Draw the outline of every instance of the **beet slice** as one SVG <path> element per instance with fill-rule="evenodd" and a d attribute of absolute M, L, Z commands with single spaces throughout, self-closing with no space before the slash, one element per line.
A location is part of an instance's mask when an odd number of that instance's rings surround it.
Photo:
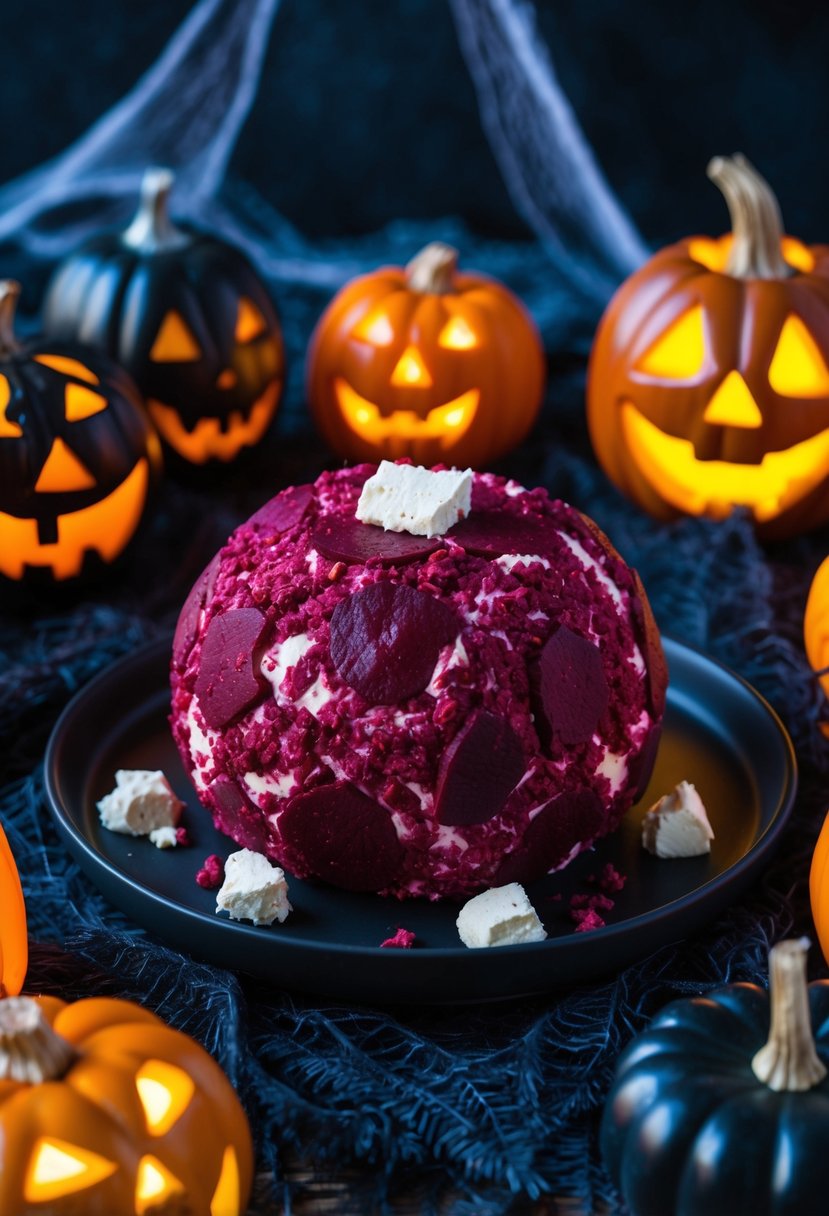
<path fill-rule="evenodd" d="M 315 876 L 344 889 L 356 891 L 377 891 L 390 885 L 400 874 L 404 852 L 389 812 L 346 781 L 340 781 L 292 797 L 278 819 L 278 829 L 287 848 L 297 855 L 304 868 Z"/>
<path fill-rule="evenodd" d="M 173 661 L 177 667 L 184 667 L 197 635 L 201 610 L 212 594 L 220 564 L 220 553 L 217 553 L 196 581 L 186 599 L 177 622 L 173 643 Z"/>
<path fill-rule="evenodd" d="M 526 766 L 521 742 L 506 720 L 485 710 L 477 710 L 445 750 L 440 763 L 435 799 L 434 814 L 438 823 L 459 826 L 484 823 L 501 811 L 509 795 L 524 773 Z"/>
<path fill-rule="evenodd" d="M 332 516 L 320 521 L 312 531 L 311 544 L 327 558 L 334 561 L 357 562 L 364 563 L 373 558 L 378 559 L 384 564 L 404 563 L 429 555 L 440 547 L 440 538 L 413 535 L 405 532 L 387 531 L 375 525 L 363 523 L 353 516 Z"/>
<path fill-rule="evenodd" d="M 429 594 L 409 587 L 376 582 L 338 603 L 332 614 L 330 626 L 330 651 L 332 660 L 344 681 L 374 704 L 391 704 L 403 701 L 422 692 L 430 681 L 441 648 L 453 640 L 459 629 L 459 621 L 449 608 Z"/>
<path fill-rule="evenodd" d="M 556 552 L 561 543 L 556 526 L 552 520 L 536 516 L 510 514 L 504 511 L 484 511 L 472 512 L 447 532 L 446 536 L 463 546 L 471 554 L 493 558 L 505 554 L 536 554 L 543 555 Z"/>
<path fill-rule="evenodd" d="M 300 522 L 313 498 L 313 486 L 306 484 L 288 488 L 273 498 L 249 518 L 248 525 L 264 532 L 283 533 Z"/>
<path fill-rule="evenodd" d="M 266 625 L 265 617 L 257 608 L 231 609 L 211 620 L 204 639 L 195 690 L 205 722 L 212 729 L 220 729 L 251 706 L 268 686 L 258 669 L 257 658 L 261 657 L 261 641 Z"/>
<path fill-rule="evenodd" d="M 256 808 L 235 780 L 227 775 L 220 775 L 209 786 L 207 791 L 212 801 L 214 822 L 217 828 L 243 846 L 258 852 L 265 852 L 270 844 L 267 824 L 262 812 Z"/>
<path fill-rule="evenodd" d="M 633 574 L 635 589 L 635 595 L 631 597 L 632 613 L 639 637 L 639 641 L 647 671 L 647 689 L 651 713 L 659 719 L 664 713 L 668 680 L 668 670 L 662 646 L 660 633 L 639 574 L 634 569 Z"/>
<path fill-rule="evenodd" d="M 639 754 L 630 763 L 630 781 L 635 784 L 634 802 L 638 801 L 643 795 L 651 778 L 657 755 L 662 733 L 661 723 L 652 723 Z"/>
<path fill-rule="evenodd" d="M 520 848 L 505 858 L 495 876 L 494 886 L 514 881 L 531 882 L 542 877 L 554 866 L 562 862 L 579 842 L 591 840 L 602 832 L 605 825 L 606 814 L 601 801 L 593 790 L 564 791 L 544 804 L 527 827 Z"/>
<path fill-rule="evenodd" d="M 596 645 L 562 625 L 545 644 L 531 670 L 531 683 L 536 695 L 536 728 L 545 747 L 554 736 L 567 746 L 579 745 L 590 739 L 607 707 L 609 691 L 600 653 Z"/>

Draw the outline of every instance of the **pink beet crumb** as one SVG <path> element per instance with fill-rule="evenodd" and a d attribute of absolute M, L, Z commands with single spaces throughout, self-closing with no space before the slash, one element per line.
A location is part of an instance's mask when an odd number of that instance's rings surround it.
<path fill-rule="evenodd" d="M 608 893 L 613 893 L 621 891 L 626 884 L 627 876 L 616 869 L 612 863 L 607 863 L 604 867 L 599 878 L 599 883 L 600 889 Z"/>
<path fill-rule="evenodd" d="M 577 921 L 575 932 L 584 932 L 604 927 L 606 923 L 602 917 L 593 909 L 573 909 L 571 913 L 572 918 Z"/>
<path fill-rule="evenodd" d="M 615 901 L 603 894 L 576 894 L 571 897 L 570 904 L 570 909 L 582 909 L 606 911 L 612 910 L 615 905 Z"/>
<path fill-rule="evenodd" d="M 399 927 L 393 937 L 384 940 L 381 944 L 381 948 L 399 948 L 410 949 L 415 941 L 415 933 L 404 928 Z"/>
<path fill-rule="evenodd" d="M 178 827 L 176 830 L 176 847 L 189 847 L 191 842 L 187 828 L 183 827 Z"/>
<path fill-rule="evenodd" d="M 220 856 L 214 854 L 206 858 L 201 869 L 196 873 L 196 881 L 199 886 L 205 889 L 214 889 L 220 886 L 224 879 L 224 863 Z"/>

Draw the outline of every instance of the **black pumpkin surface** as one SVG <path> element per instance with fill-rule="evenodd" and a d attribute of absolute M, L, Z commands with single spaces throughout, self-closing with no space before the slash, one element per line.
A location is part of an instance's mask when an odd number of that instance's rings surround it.
<path fill-rule="evenodd" d="M 20 344 L 13 334 L 13 317 L 20 288 L 15 282 L 0 282 L 0 575 L 15 581 L 63 582 L 83 575 L 91 565 L 110 564 L 119 557 L 135 533 L 160 467 L 160 445 L 132 380 L 106 357 L 74 344 L 39 338 Z"/>
<path fill-rule="evenodd" d="M 145 176 L 139 210 L 125 233 L 99 234 L 60 266 L 48 288 L 44 304 L 44 328 L 51 337 L 77 340 L 104 350 L 130 372 L 146 398 L 149 412 L 167 446 L 181 459 L 197 466 L 215 460 L 227 462 L 262 438 L 276 413 L 284 382 L 284 351 L 277 314 L 266 290 L 250 263 L 238 250 L 207 235 L 173 226 L 166 209 L 173 176 L 164 170 L 149 170 Z"/>
<path fill-rule="evenodd" d="M 785 942 L 773 949 L 771 995 L 753 984 L 735 984 L 704 997 L 673 1002 L 622 1054 L 603 1117 L 600 1142 L 606 1166 L 635 1216 L 823 1216 L 829 1204 L 829 1083 L 824 1066 L 829 1065 L 829 980 L 805 986 L 805 942 Z M 788 979 L 774 953 L 783 950 L 800 957 Z"/>

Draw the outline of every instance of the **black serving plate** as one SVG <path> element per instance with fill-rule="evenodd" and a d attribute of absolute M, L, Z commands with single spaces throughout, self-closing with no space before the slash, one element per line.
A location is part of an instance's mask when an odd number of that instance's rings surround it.
<path fill-rule="evenodd" d="M 796 791 L 796 764 L 790 739 L 776 714 L 751 686 L 717 662 L 673 640 L 664 639 L 671 677 L 664 733 L 650 787 L 618 831 L 557 875 L 530 885 L 527 891 L 550 936 L 542 943 L 470 951 L 460 943 L 455 926 L 457 905 L 344 892 L 312 881 L 289 880 L 293 912 L 284 924 L 258 928 L 215 913 L 215 892 L 202 890 L 193 880 L 207 853 L 227 855 L 237 847 L 214 829 L 184 773 L 167 724 L 169 640 L 154 642 L 106 669 L 77 694 L 56 724 L 46 754 L 46 791 L 58 829 L 82 869 L 110 901 L 164 941 L 197 958 L 256 975 L 277 986 L 353 1001 L 433 1003 L 497 1000 L 562 988 L 611 974 L 665 944 L 683 938 L 717 915 L 763 869 L 785 826 Z M 117 835 L 101 827 L 95 803 L 113 787 L 116 768 L 162 769 L 188 807 L 184 818 L 194 847 L 159 851 L 146 839 Z M 716 835 L 710 856 L 668 861 L 649 856 L 640 845 L 640 821 L 649 804 L 684 778 L 695 783 L 706 805 Z M 609 861 L 628 877 L 604 928 L 577 934 L 568 913 L 571 895 L 597 889 L 587 881 Z M 400 925 L 416 933 L 412 950 L 378 948 Z"/>

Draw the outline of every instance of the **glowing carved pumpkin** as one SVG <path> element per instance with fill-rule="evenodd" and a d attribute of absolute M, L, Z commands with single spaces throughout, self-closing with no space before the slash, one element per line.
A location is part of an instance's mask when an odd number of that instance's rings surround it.
<path fill-rule="evenodd" d="M 814 577 L 808 596 L 804 619 L 804 637 L 807 656 L 813 669 L 820 674 L 820 682 L 825 695 L 829 699 L 829 558 L 827 558 L 818 569 Z M 824 733 L 829 735 L 829 723 L 825 722 L 820 725 Z"/>
<path fill-rule="evenodd" d="M 544 358 L 536 328 L 523 306 L 503 285 L 474 273 L 457 273 L 457 252 L 442 244 L 431 244 L 405 268 L 387 267 L 353 281 L 339 292 L 317 324 L 308 352 L 307 394 L 318 430 L 332 449 L 351 460 L 407 457 L 426 465 L 442 462 L 483 468 L 523 440 L 537 416 L 544 385 Z"/>
<path fill-rule="evenodd" d="M 13 1216 L 223 1216 L 243 1216 L 252 1184 L 252 1149 L 249 1128 L 236 1095 L 220 1068 L 200 1046 L 136 1004 L 120 1000 L 92 998 L 69 1004 L 52 997 L 19 997 L 26 961 L 25 915 L 17 872 L 5 836 L 0 828 L 0 936 L 3 952 L 2 980 L 8 995 L 0 999 L 0 1212 Z"/>
<path fill-rule="evenodd" d="M 71 580 L 117 559 L 135 534 L 160 465 L 160 446 L 131 380 L 107 359 L 82 347 L 38 338 L 21 345 L 13 333 L 14 313 L 20 290 L 18 283 L 0 281 L 0 574 L 13 581 L 46 582 Z"/>
<path fill-rule="evenodd" d="M 139 210 L 124 234 L 100 234 L 58 268 L 44 302 L 44 324 L 48 334 L 80 340 L 105 350 L 131 373 L 147 399 L 149 411 L 165 443 L 177 457 L 194 466 L 211 461 L 227 462 L 262 439 L 276 412 L 284 383 L 284 352 L 277 315 L 262 282 L 244 256 L 234 248 L 207 235 L 174 227 L 168 216 L 167 201 L 173 178 L 166 170 L 149 170 L 145 176 Z"/>
<path fill-rule="evenodd" d="M 682 512 L 722 519 L 737 505 L 749 509 L 762 536 L 780 538 L 829 519 L 829 248 L 807 246 L 783 235 L 776 201 L 768 185 L 742 157 L 712 160 L 708 173 L 726 195 L 734 232 L 717 240 L 692 237 L 660 252 L 626 282 L 612 300 L 600 324 L 591 357 L 588 380 L 588 422 L 595 453 L 610 478 L 635 501 L 658 518 L 669 519 Z"/>

